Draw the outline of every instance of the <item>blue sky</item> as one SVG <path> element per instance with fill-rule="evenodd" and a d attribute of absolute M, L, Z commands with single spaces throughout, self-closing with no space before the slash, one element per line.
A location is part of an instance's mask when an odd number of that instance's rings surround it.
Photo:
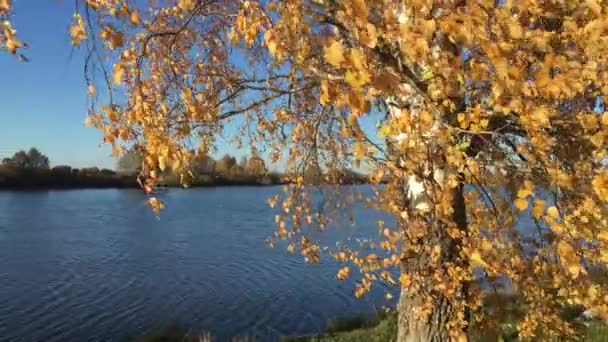
<path fill-rule="evenodd" d="M 74 9 L 72 1 L 42 0 L 16 0 L 15 5 L 16 11 L 13 24 L 17 28 L 18 36 L 29 44 L 29 48 L 23 52 L 31 61 L 25 64 L 5 53 L 0 53 L 0 157 L 5 157 L 20 149 L 26 149 L 34 145 L 48 155 L 53 165 L 67 164 L 79 167 L 95 165 L 102 167 L 113 167 L 115 163 L 108 146 L 101 146 L 101 135 L 94 129 L 85 127 L 83 123 L 86 113 L 86 93 L 83 76 L 83 57 L 78 51 L 72 50 L 67 29 Z"/>
<path fill-rule="evenodd" d="M 116 161 L 111 155 L 111 147 L 101 144 L 101 135 L 96 129 L 83 126 L 87 108 L 87 99 L 83 68 L 83 56 L 79 50 L 72 49 L 67 29 L 75 9 L 73 1 L 61 0 L 16 0 L 13 22 L 18 31 L 18 37 L 29 44 L 29 48 L 23 51 L 31 61 L 27 63 L 20 62 L 13 56 L 0 52 L 0 159 L 11 155 L 20 149 L 28 149 L 34 146 L 50 157 L 52 165 L 68 164 L 77 167 L 96 166 L 101 167 L 114 168 Z M 243 155 L 247 154 L 248 150 L 237 150 L 224 140 L 219 140 L 217 156 L 229 153 L 239 158 Z M 364 128 L 373 129 L 375 120 L 365 120 Z"/>
<path fill-rule="evenodd" d="M 11 155 L 20 149 L 27 149 L 33 146 L 37 147 L 50 158 L 52 165 L 67 164 L 76 167 L 94 166 L 114 168 L 116 161 L 111 155 L 111 147 L 101 144 L 101 134 L 93 128 L 86 128 L 83 123 L 86 117 L 87 103 L 86 89 L 83 76 L 83 58 L 80 51 L 72 49 L 67 29 L 74 11 L 74 1 L 40 0 L 16 0 L 15 5 L 15 15 L 13 20 L 20 39 L 28 43 L 29 48 L 24 51 L 30 62 L 24 63 L 5 53 L 0 53 L 0 159 Z M 245 153 L 223 143 L 218 154 L 229 153 L 239 157 Z"/>

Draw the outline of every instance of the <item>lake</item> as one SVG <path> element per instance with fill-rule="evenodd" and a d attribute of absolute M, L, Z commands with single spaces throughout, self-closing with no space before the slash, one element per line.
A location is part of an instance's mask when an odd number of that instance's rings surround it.
<path fill-rule="evenodd" d="M 146 196 L 139 190 L 87 190 L 20 192 L 0 192 L 0 339 L 15 341 L 122 341 L 129 337 L 155 333 L 169 326 L 179 326 L 196 332 L 207 331 L 222 341 L 238 335 L 255 335 L 263 341 L 276 340 L 282 335 L 321 333 L 327 320 L 333 317 L 362 312 L 371 312 L 385 304 L 383 287 L 363 299 L 353 297 L 353 283 L 336 281 L 335 274 L 340 265 L 325 255 L 317 265 L 306 264 L 301 256 L 287 253 L 283 244 L 273 249 L 266 246 L 265 239 L 274 232 L 274 211 L 265 204 L 267 198 L 281 190 L 277 187 L 226 187 L 222 188 L 171 189 L 164 196 L 167 206 L 158 220 L 145 204 Z M 344 224 L 316 236 L 329 245 L 348 238 L 377 236 L 375 222 L 382 214 L 369 210 L 356 210 L 357 227 Z"/>

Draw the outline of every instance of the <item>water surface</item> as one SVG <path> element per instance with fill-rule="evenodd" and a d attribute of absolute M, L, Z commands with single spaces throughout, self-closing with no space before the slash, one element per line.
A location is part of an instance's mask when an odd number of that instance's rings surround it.
<path fill-rule="evenodd" d="M 221 341 L 237 335 L 257 335 L 262 341 L 275 340 L 282 335 L 320 332 L 328 318 L 346 313 L 369 312 L 382 305 L 384 291 L 379 289 L 366 299 L 358 300 L 352 296 L 353 283 L 335 281 L 335 273 L 339 265 L 327 258 L 317 265 L 307 265 L 300 256 L 287 254 L 284 248 L 269 249 L 263 241 L 274 231 L 274 211 L 265 205 L 265 199 L 281 190 L 276 187 L 236 187 L 182 190 L 174 189 L 165 194 L 167 208 L 157 220 L 145 204 L 146 197 L 138 190 L 90 190 L 23 192 L 0 192 L 0 339 L 15 341 L 122 341 L 129 337 L 156 332 L 170 325 L 177 325 L 195 331 L 209 331 Z M 374 224 L 381 214 L 366 210 L 357 210 L 357 228 L 344 225 L 319 235 L 328 245 L 347 237 L 371 237 L 377 234 Z"/>

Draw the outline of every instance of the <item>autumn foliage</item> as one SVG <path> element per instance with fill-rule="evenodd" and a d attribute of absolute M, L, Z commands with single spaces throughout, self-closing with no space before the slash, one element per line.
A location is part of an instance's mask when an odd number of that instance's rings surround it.
<path fill-rule="evenodd" d="M 279 207 L 276 238 L 289 240 L 288 248 L 316 262 L 322 249 L 306 233 L 313 226 L 327 227 L 329 218 L 316 210 L 300 173 L 312 166 L 330 171 L 360 165 L 372 170 L 371 182 L 388 181 L 387 186 L 377 188 L 368 202 L 397 217 L 395 226 L 380 225 L 379 244 L 384 251 L 368 255 L 356 250 L 330 251 L 347 265 L 337 277 L 360 276 L 357 297 L 369 291 L 376 280 L 402 286 L 400 308 L 408 309 L 399 322 L 400 340 L 416 335 L 422 340 L 463 339 L 472 319 L 491 323 L 493 312 L 481 310 L 485 295 L 497 290 L 513 292 L 526 310 L 517 325 L 521 336 L 574 333 L 558 314 L 565 305 L 577 305 L 608 319 L 608 290 L 589 275 L 608 264 L 608 170 L 606 166 L 608 114 L 602 114 L 608 93 L 608 4 L 598 0 L 581 1 L 333 0 L 234 1 L 220 0 L 149 1 L 141 8 L 126 0 L 89 0 L 74 17 L 70 33 L 75 45 L 85 45 L 90 54 L 103 54 L 103 58 L 88 58 L 87 79 L 93 80 L 94 66 L 104 67 L 105 82 L 87 84 L 92 98 L 88 122 L 104 132 L 104 139 L 119 156 L 128 145 L 139 144 L 146 152 L 144 170 L 151 185 L 161 170 L 172 169 L 188 183 L 190 161 L 211 151 L 216 136 L 224 134 L 228 124 L 240 124 L 237 142 L 263 149 L 275 162 L 284 155 L 294 183 L 282 195 L 269 201 Z M 9 24 L 5 24 L 0 40 L 11 54 L 20 46 Z M 10 1 L 0 0 L 0 16 L 8 14 Z M 372 129 L 360 125 L 366 119 L 375 120 Z M 400 268 L 400 276 L 396 280 L 388 270 Z"/>

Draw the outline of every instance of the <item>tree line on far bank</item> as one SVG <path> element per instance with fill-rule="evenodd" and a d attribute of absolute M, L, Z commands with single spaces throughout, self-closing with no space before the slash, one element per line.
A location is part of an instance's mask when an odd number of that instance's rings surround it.
<path fill-rule="evenodd" d="M 120 174 L 112 170 L 105 168 L 100 169 L 97 167 L 75 168 L 67 165 L 58 165 L 51 167 L 49 158 L 36 148 L 32 147 L 27 151 L 21 150 L 17 152 L 11 157 L 2 159 L 0 166 L 0 188 L 34 188 L 32 189 L 41 188 L 107 188 L 112 187 L 119 188 L 138 187 L 135 177 L 128 175 Z"/>
<path fill-rule="evenodd" d="M 119 158 L 116 171 L 111 169 L 94 167 L 76 168 L 66 165 L 58 165 L 51 167 L 49 158 L 36 148 L 32 147 L 28 151 L 22 150 L 15 153 L 12 157 L 3 159 L 0 165 L 0 188 L 133 188 L 140 187 L 137 178 L 142 163 L 141 154 L 136 151 L 129 151 Z M 193 177 L 190 186 L 237 185 L 274 185 L 287 183 L 286 176 L 279 172 L 269 172 L 263 159 L 257 156 L 242 157 L 237 161 L 236 157 L 226 154 L 217 160 L 209 156 L 202 156 L 196 159 L 192 167 Z M 311 168 L 305 172 L 306 182 L 317 184 L 324 182 L 325 174 L 319 169 Z M 177 176 L 169 172 L 165 172 L 161 176 L 160 186 L 181 186 Z M 349 177 L 347 183 L 362 183 L 366 182 L 365 176 L 352 171 L 344 171 Z"/>

